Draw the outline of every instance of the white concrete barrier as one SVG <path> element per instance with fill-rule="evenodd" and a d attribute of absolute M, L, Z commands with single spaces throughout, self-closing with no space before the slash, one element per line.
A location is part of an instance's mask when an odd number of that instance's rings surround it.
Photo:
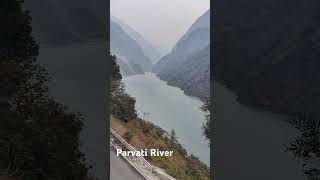
<path fill-rule="evenodd" d="M 164 172 L 166 171 L 162 169 L 152 165 L 146 160 L 141 156 L 135 156 L 134 158 L 138 159 L 143 167 L 158 177 L 163 180 L 177 180 Z M 128 143 L 118 134 L 111 128 L 110 127 L 110 131 L 113 136 L 126 148 L 130 150 L 131 151 L 135 151 L 137 150 Z M 130 164 L 134 166 L 132 163 Z M 139 169 L 136 167 L 135 167 L 135 168 Z M 140 170 L 139 173 L 141 173 Z M 147 179 L 149 179 L 148 177 Z M 152 180 L 151 178 L 150 180 Z M 142 174 L 143 176 L 143 173 Z"/>

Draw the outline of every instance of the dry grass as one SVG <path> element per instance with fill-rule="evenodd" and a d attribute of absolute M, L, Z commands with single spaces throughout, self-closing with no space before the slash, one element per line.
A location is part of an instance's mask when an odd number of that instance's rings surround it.
<path fill-rule="evenodd" d="M 155 130 L 157 128 L 153 124 L 137 119 L 129 121 L 127 124 L 111 116 L 111 126 L 117 133 L 123 137 L 127 133 L 131 134 L 131 138 L 127 141 L 138 150 L 141 149 L 149 149 L 172 150 L 174 151 L 173 156 L 169 157 L 151 157 L 149 156 L 145 158 L 152 164 L 158 167 L 165 169 L 167 173 L 174 177 L 178 179 L 189 180 L 205 180 L 209 179 L 209 171 L 207 167 L 202 163 L 198 160 L 192 159 L 184 154 L 178 146 L 173 143 L 168 139 L 157 134 Z"/>

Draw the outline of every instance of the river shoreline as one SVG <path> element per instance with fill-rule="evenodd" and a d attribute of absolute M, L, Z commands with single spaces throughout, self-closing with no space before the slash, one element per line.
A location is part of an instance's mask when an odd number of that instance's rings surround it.
<path fill-rule="evenodd" d="M 195 97 L 187 96 L 180 88 L 168 85 L 167 82 L 161 80 L 154 73 L 146 73 L 144 74 L 125 77 L 123 81 L 126 86 L 126 91 L 132 96 L 136 98 L 136 108 L 140 118 L 151 122 L 168 132 L 174 129 L 176 133 L 178 140 L 187 150 L 189 154 L 193 154 L 208 165 L 210 165 L 210 151 L 208 142 L 203 135 L 202 126 L 205 122 L 204 112 L 200 109 L 203 103 L 199 98 Z"/>
<path fill-rule="evenodd" d="M 301 165 L 299 161 L 295 160 L 291 154 L 285 151 L 286 147 L 290 140 L 296 136 L 297 132 L 290 124 L 286 122 L 286 117 L 280 114 L 270 112 L 253 107 L 249 107 L 239 103 L 237 100 L 237 95 L 225 86 L 214 81 L 213 88 L 213 101 L 215 109 L 215 131 L 216 137 L 214 142 L 215 144 L 214 154 L 216 173 L 216 178 L 227 180 L 241 179 L 278 180 L 288 179 L 293 180 L 302 180 Z M 232 174 L 228 173 L 232 170 Z"/>

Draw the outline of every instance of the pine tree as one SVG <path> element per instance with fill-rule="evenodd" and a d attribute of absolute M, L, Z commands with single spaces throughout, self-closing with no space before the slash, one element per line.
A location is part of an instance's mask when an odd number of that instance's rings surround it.
<path fill-rule="evenodd" d="M 172 142 L 176 143 L 177 141 L 176 133 L 174 129 L 172 129 L 171 132 L 170 137 Z"/>
<path fill-rule="evenodd" d="M 122 78 L 122 76 L 120 72 L 120 67 L 116 62 L 116 56 L 111 55 L 110 51 L 109 53 L 109 56 L 111 60 L 111 77 L 112 81 L 120 81 Z"/>
<path fill-rule="evenodd" d="M 127 122 L 133 119 L 137 118 L 137 115 L 135 107 L 136 100 L 128 94 L 126 93 L 125 88 L 125 84 L 121 81 L 122 77 L 120 73 L 120 69 L 119 65 L 117 65 L 116 61 L 116 57 L 109 54 L 109 58 L 111 59 L 111 68 L 112 66 L 111 75 L 110 102 L 110 109 L 113 116 L 125 122 Z"/>

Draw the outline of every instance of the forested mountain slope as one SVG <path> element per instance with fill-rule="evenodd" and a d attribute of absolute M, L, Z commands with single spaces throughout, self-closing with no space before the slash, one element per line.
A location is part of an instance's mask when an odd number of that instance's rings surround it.
<path fill-rule="evenodd" d="M 111 52 L 117 56 L 117 60 L 120 66 L 121 74 L 126 75 L 140 74 L 151 70 L 152 63 L 151 62 L 144 54 L 142 49 L 138 43 L 133 39 L 122 29 L 120 25 L 115 22 L 111 20 L 110 27 L 110 42 Z"/>
<path fill-rule="evenodd" d="M 215 29 L 214 37 L 216 46 L 214 54 L 214 74 L 215 80 L 222 82 L 237 93 L 241 102 L 252 105 L 263 106 L 279 112 L 293 113 L 300 112 L 310 112 L 320 115 L 320 60 L 319 62 L 320 54 L 320 13 L 319 9 L 320 5 L 320 1 L 314 0 L 307 1 L 295 0 L 259 0 L 255 1 L 247 0 L 242 1 L 230 0 L 228 1 L 216 1 L 216 15 L 215 24 L 220 27 Z"/>
<path fill-rule="evenodd" d="M 155 47 L 152 43 L 147 40 L 139 33 L 127 24 L 121 20 L 117 18 L 112 16 L 111 19 L 115 22 L 120 25 L 123 30 L 133 39 L 139 44 L 143 51 L 145 55 L 149 58 L 152 63 L 156 63 L 161 57 L 163 52 L 161 52 L 160 48 Z"/>
<path fill-rule="evenodd" d="M 183 89 L 187 94 L 203 98 L 209 97 L 210 87 L 210 12 L 209 10 L 199 18 L 190 28 L 186 33 L 178 42 L 171 52 L 160 59 L 158 63 L 154 65 L 153 70 L 160 78 L 168 82 L 169 84 L 177 86 Z"/>

